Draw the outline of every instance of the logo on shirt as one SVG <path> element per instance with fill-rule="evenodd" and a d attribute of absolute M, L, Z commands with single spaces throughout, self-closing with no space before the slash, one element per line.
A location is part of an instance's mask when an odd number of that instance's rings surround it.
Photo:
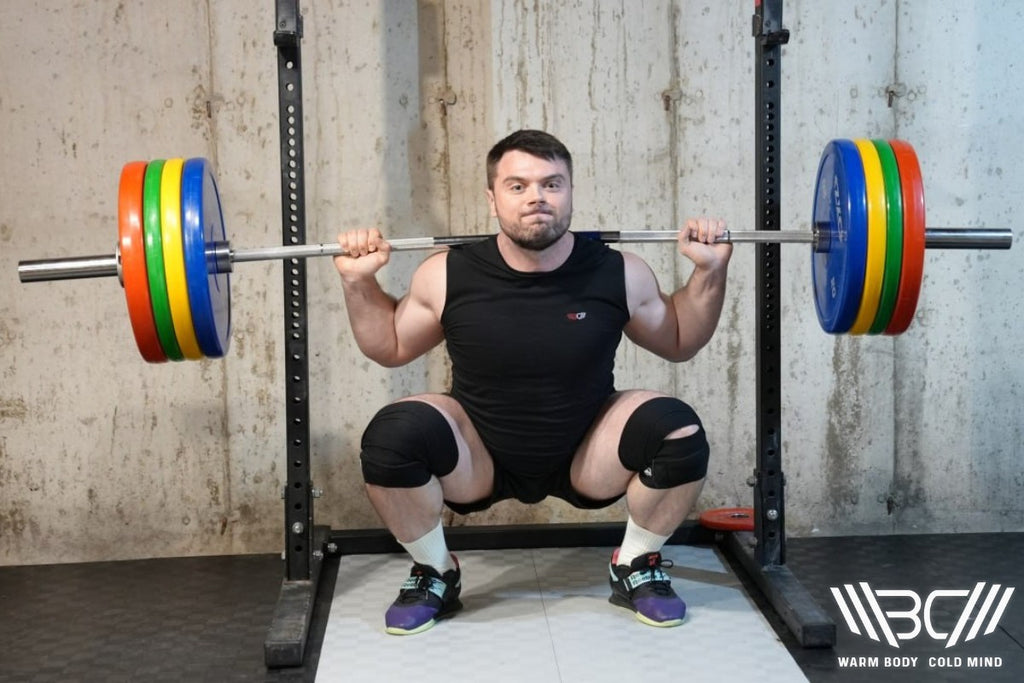
<path fill-rule="evenodd" d="M 571 312 L 566 314 L 567 319 L 571 321 L 578 321 L 582 320 L 587 316 L 586 312 Z"/>

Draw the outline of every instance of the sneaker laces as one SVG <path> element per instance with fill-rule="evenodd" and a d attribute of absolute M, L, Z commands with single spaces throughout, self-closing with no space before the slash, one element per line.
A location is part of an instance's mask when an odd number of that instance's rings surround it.
<path fill-rule="evenodd" d="M 428 593 L 432 594 L 442 599 L 447 586 L 443 580 L 433 577 L 421 570 L 415 570 L 401 586 L 398 599 L 399 602 L 415 602 L 426 598 Z"/>
<path fill-rule="evenodd" d="M 647 576 L 643 578 L 638 577 L 639 581 L 633 581 L 634 585 L 644 585 L 650 591 L 658 595 L 674 595 L 670 585 L 671 578 L 662 570 L 671 568 L 675 563 L 671 560 L 663 559 L 659 553 L 652 553 L 647 556 L 647 566 L 636 570 L 633 574 L 646 572 Z"/>

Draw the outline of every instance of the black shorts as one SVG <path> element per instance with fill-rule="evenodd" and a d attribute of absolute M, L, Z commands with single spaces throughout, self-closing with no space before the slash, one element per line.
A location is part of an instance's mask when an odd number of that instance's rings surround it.
<path fill-rule="evenodd" d="M 521 475 L 502 468 L 495 462 L 493 489 L 491 495 L 483 499 L 468 503 L 457 503 L 446 500 L 444 504 L 456 513 L 464 515 L 485 510 L 501 500 L 515 499 L 528 504 L 538 503 L 548 496 L 555 496 L 580 509 L 598 509 L 610 506 L 619 500 L 625 493 L 603 500 L 595 500 L 582 495 L 572 487 L 570 472 L 571 460 L 567 460 L 563 466 L 546 476 L 541 477 Z"/>

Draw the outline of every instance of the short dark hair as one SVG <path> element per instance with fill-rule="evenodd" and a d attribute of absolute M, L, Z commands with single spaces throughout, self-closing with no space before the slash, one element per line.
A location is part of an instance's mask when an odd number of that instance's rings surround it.
<path fill-rule="evenodd" d="M 571 155 L 563 143 L 549 133 L 540 130 L 524 129 L 510 134 L 495 144 L 488 153 L 486 166 L 487 178 L 487 188 L 493 189 L 497 165 L 505 154 L 510 151 L 516 150 L 551 161 L 560 160 L 565 162 L 568 170 L 570 184 L 572 180 L 573 167 Z"/>

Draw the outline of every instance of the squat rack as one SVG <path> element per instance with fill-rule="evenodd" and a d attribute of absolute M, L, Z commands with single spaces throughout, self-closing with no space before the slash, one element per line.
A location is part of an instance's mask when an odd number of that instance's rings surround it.
<path fill-rule="evenodd" d="M 283 492 L 285 574 L 264 648 L 266 666 L 276 668 L 302 665 L 325 553 L 342 554 L 398 552 L 402 549 L 385 529 L 336 530 L 314 525 L 313 502 L 319 495 L 311 480 L 308 416 L 309 383 L 305 260 L 297 258 L 284 261 L 284 338 L 286 374 L 286 485 Z M 739 532 L 724 534 L 725 548 L 735 556 L 804 647 L 832 647 L 836 638 L 835 624 L 785 566 L 785 479 L 782 468 L 780 353 L 781 338 L 779 244 L 759 244 L 756 248 L 756 464 L 753 476 L 755 532 Z M 781 52 L 790 35 L 782 25 L 782 0 L 754 0 L 755 82 L 756 229 L 780 230 L 781 146 Z M 298 0 L 277 0 L 273 39 L 277 49 L 283 246 L 306 243 L 301 60 L 302 19 Z M 616 545 L 621 537 L 621 524 L 590 523 L 449 528 L 448 541 L 452 550 Z M 689 521 L 670 538 L 668 543 L 711 543 L 715 534 Z"/>

